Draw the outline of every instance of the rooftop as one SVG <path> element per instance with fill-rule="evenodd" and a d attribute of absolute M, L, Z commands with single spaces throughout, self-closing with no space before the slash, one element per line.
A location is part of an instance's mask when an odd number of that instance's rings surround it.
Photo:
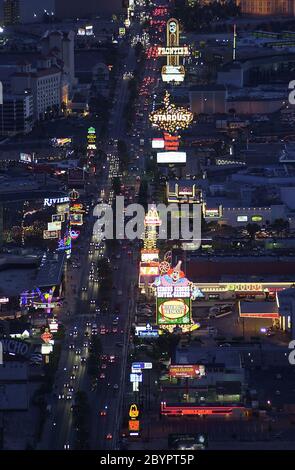
<path fill-rule="evenodd" d="M 53 286 L 57 286 L 61 283 L 64 266 L 64 261 L 65 263 L 66 256 L 64 252 L 58 253 L 47 253 L 43 256 L 37 276 L 35 282 L 36 286 L 40 288 L 45 287 Z"/>

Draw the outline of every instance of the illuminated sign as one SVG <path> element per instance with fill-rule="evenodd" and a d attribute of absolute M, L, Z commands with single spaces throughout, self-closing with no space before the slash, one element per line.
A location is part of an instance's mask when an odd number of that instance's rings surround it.
<path fill-rule="evenodd" d="M 146 250 L 142 249 L 141 252 L 141 262 L 145 262 L 158 261 L 159 257 L 159 250 Z"/>
<path fill-rule="evenodd" d="M 93 26 L 91 25 L 87 25 L 85 28 L 86 35 L 88 36 L 92 36 L 94 34 L 93 31 Z"/>
<path fill-rule="evenodd" d="M 137 405 L 136 404 L 132 404 L 129 409 L 129 417 L 132 419 L 136 419 L 139 415 L 139 410 Z"/>
<path fill-rule="evenodd" d="M 193 113 L 189 110 L 183 107 L 176 106 L 175 104 L 170 102 L 170 95 L 167 90 L 163 101 L 164 103 L 164 107 L 150 113 L 149 118 L 150 122 L 154 125 L 160 129 L 165 131 L 171 134 L 181 129 L 187 129 L 193 120 Z"/>
<path fill-rule="evenodd" d="M 242 216 L 237 216 L 237 222 L 247 222 L 248 220 L 248 216 L 240 215 Z"/>
<path fill-rule="evenodd" d="M 232 284 L 227 284 L 225 290 L 231 291 L 242 292 L 263 292 L 263 288 L 261 283 L 236 283 Z"/>
<path fill-rule="evenodd" d="M 222 206 L 220 206 L 217 208 L 207 208 L 204 204 L 203 213 L 205 218 L 210 218 L 208 219 L 214 218 L 218 218 L 222 217 Z"/>
<path fill-rule="evenodd" d="M 49 329 L 46 329 L 44 333 L 41 335 L 41 339 L 46 343 L 49 343 L 51 341 L 53 337 L 52 333 L 47 330 Z"/>
<path fill-rule="evenodd" d="M 61 197 L 59 198 L 45 198 L 44 201 L 44 206 L 46 206 L 51 207 L 52 205 L 61 204 L 67 202 L 69 202 L 69 197 Z"/>
<path fill-rule="evenodd" d="M 191 299 L 186 297 L 187 298 L 173 298 L 167 299 L 158 297 L 156 302 L 157 306 L 157 324 L 162 325 L 167 325 L 176 324 L 178 325 L 191 323 Z"/>
<path fill-rule="evenodd" d="M 179 64 L 179 60 L 180 56 L 185 56 L 189 55 L 189 50 L 187 46 L 181 47 L 179 45 L 179 23 L 177 19 L 173 18 L 168 20 L 166 30 L 167 39 L 166 40 L 166 47 L 159 47 L 157 50 L 157 54 L 161 56 L 167 55 L 167 65 L 162 67 L 162 80 L 165 82 L 169 82 L 173 81 L 178 82 L 183 82 L 185 75 L 185 70 L 183 66 Z"/>
<path fill-rule="evenodd" d="M 158 263 L 154 265 L 152 265 L 152 263 L 144 266 L 141 262 L 140 269 L 140 276 L 155 276 L 159 275 L 159 267 Z"/>
<path fill-rule="evenodd" d="M 158 212 L 155 206 L 152 206 L 149 210 L 145 217 L 144 222 L 145 225 L 154 226 L 160 226 L 161 224 L 161 220 L 160 220 Z"/>
<path fill-rule="evenodd" d="M 278 312 L 271 312 L 263 313 L 259 312 L 255 313 L 248 313 L 242 312 L 244 313 L 240 313 L 240 317 L 243 318 L 259 318 L 270 319 L 279 318 L 279 316 Z"/>
<path fill-rule="evenodd" d="M 87 139 L 88 144 L 87 145 L 87 149 L 90 150 L 96 150 L 96 131 L 94 127 L 90 127 L 88 130 Z"/>
<path fill-rule="evenodd" d="M 169 449 L 174 449 L 178 450 L 182 449 L 199 450 L 205 450 L 208 446 L 208 438 L 207 434 L 202 433 L 190 434 L 187 433 L 183 434 L 168 434 L 168 445 Z"/>
<path fill-rule="evenodd" d="M 5 297 L 1 297 L 0 300 L 0 304 L 5 304 L 9 302 L 9 298 Z"/>
<path fill-rule="evenodd" d="M 263 219 L 263 217 L 259 215 L 256 215 L 251 217 L 252 222 L 261 222 Z"/>
<path fill-rule="evenodd" d="M 81 36 L 85 36 L 86 34 L 86 32 L 84 28 L 79 28 L 77 34 L 77 35 Z"/>
<path fill-rule="evenodd" d="M 162 67 L 162 81 L 166 83 L 173 82 L 180 82 L 184 81 L 185 73 L 185 71 L 184 66 L 180 65 L 176 67 L 174 66 L 169 66 L 167 65 Z"/>
<path fill-rule="evenodd" d="M 70 230 L 70 237 L 72 240 L 76 240 L 79 236 L 80 235 L 80 231 L 72 230 Z"/>
<path fill-rule="evenodd" d="M 74 189 L 72 189 L 69 193 L 69 197 L 71 201 L 77 201 L 79 199 L 80 195 L 78 191 Z"/>
<path fill-rule="evenodd" d="M 171 151 L 169 152 L 158 152 L 157 155 L 157 163 L 160 164 L 185 164 L 186 162 L 186 152 L 181 152 Z"/>
<path fill-rule="evenodd" d="M 43 233 L 43 239 L 54 239 L 59 238 L 60 234 L 60 232 L 55 230 L 54 231 L 44 230 Z"/>
<path fill-rule="evenodd" d="M 83 208 L 83 204 L 73 204 L 70 208 L 70 212 L 77 212 L 83 213 L 86 211 Z"/>
<path fill-rule="evenodd" d="M 157 54 L 158 52 L 158 56 L 169 56 L 167 55 L 174 56 L 186 56 L 190 55 L 188 46 L 180 46 L 178 47 L 158 47 Z"/>
<path fill-rule="evenodd" d="M 119 30 L 119 35 L 120 37 L 124 37 L 126 33 L 126 31 L 125 27 L 120 27 Z"/>
<path fill-rule="evenodd" d="M 189 204 L 201 203 L 202 199 L 202 194 L 201 190 L 197 188 L 195 184 L 191 185 L 192 186 L 187 186 L 183 183 L 176 182 L 173 189 L 168 182 L 166 186 L 167 188 L 167 196 L 168 202 L 176 202 L 181 204 L 191 203 Z"/>
<path fill-rule="evenodd" d="M 52 222 L 64 222 L 65 219 L 64 214 L 53 214 L 52 217 Z"/>
<path fill-rule="evenodd" d="M 61 230 L 61 222 L 59 221 L 55 221 L 53 222 L 49 222 L 48 224 L 48 228 L 47 226 L 48 231 L 57 231 Z"/>
<path fill-rule="evenodd" d="M 129 431 L 138 432 L 140 428 L 139 424 L 139 420 L 129 420 Z"/>
<path fill-rule="evenodd" d="M 70 251 L 71 249 L 71 238 L 69 234 L 64 237 L 64 238 L 59 240 L 58 242 L 58 246 L 57 250 L 60 251 Z"/>
<path fill-rule="evenodd" d="M 138 336 L 144 338 L 158 338 L 159 336 L 159 331 L 154 329 L 150 330 L 145 329 L 147 330 L 142 330 L 138 331 Z"/>
<path fill-rule="evenodd" d="M 196 297 L 200 297 L 200 289 L 186 278 L 184 273 L 181 269 L 182 261 L 179 261 L 175 267 L 171 268 L 169 263 L 165 261 L 160 264 L 160 269 L 161 275 L 154 280 L 153 287 L 155 288 L 157 297 L 166 298 L 189 298 L 194 300 Z"/>
<path fill-rule="evenodd" d="M 179 141 L 180 137 L 177 135 L 171 135 L 165 132 L 164 133 L 164 138 L 165 150 L 168 151 L 177 151 L 179 147 Z"/>
<path fill-rule="evenodd" d="M 30 163 L 34 161 L 34 157 L 33 159 L 32 155 L 25 153 L 20 153 L 20 161 L 26 163 Z"/>
<path fill-rule="evenodd" d="M 132 383 L 136 382 L 134 383 L 141 383 L 142 381 L 142 373 L 131 373 L 130 376 L 130 382 Z"/>
<path fill-rule="evenodd" d="M 133 362 L 132 365 L 132 369 L 134 370 L 138 370 L 140 371 L 146 369 L 152 369 L 152 363 L 142 362 Z"/>
<path fill-rule="evenodd" d="M 83 214 L 73 213 L 74 214 L 70 214 L 70 224 L 73 225 L 83 225 Z"/>
<path fill-rule="evenodd" d="M 205 375 L 205 367 L 202 365 L 170 365 L 169 369 L 169 373 L 170 377 L 181 378 L 193 378 L 200 377 Z"/>
<path fill-rule="evenodd" d="M 63 214 L 64 216 L 64 214 L 69 212 L 69 204 L 60 204 L 58 205 L 57 205 L 56 209 L 58 214 Z"/>
<path fill-rule="evenodd" d="M 59 327 L 58 322 L 54 319 L 50 320 L 49 321 L 49 328 L 52 333 L 56 333 L 57 332 Z"/>
<path fill-rule="evenodd" d="M 152 148 L 155 149 L 164 149 L 165 145 L 165 143 L 163 139 L 158 138 L 154 138 L 153 140 L 152 138 Z"/>
<path fill-rule="evenodd" d="M 72 138 L 68 137 L 66 138 L 55 138 L 51 140 L 52 145 L 56 147 L 60 147 L 67 146 L 72 143 Z"/>
<path fill-rule="evenodd" d="M 53 350 L 53 345 L 49 343 L 44 343 L 46 344 L 42 344 L 41 349 L 41 353 L 42 355 L 46 355 L 50 354 Z"/>
<path fill-rule="evenodd" d="M 33 305 L 35 309 L 40 308 L 46 309 L 51 308 L 49 309 L 55 308 L 61 305 L 61 302 L 52 302 L 48 303 L 40 302 L 35 302 L 34 300 Z"/>
<path fill-rule="evenodd" d="M 161 414 L 164 415 L 176 416 L 195 415 L 231 415 L 234 411 L 242 412 L 246 411 L 244 407 L 239 405 L 211 406 L 181 406 L 167 405 L 164 401 L 161 404 Z"/>

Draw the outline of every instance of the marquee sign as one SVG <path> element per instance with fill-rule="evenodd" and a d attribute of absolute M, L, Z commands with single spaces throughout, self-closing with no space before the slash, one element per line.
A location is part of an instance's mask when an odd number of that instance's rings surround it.
<path fill-rule="evenodd" d="M 169 369 L 169 373 L 170 377 L 181 378 L 193 378 L 200 377 L 204 375 L 205 375 L 205 369 L 204 365 L 190 365 L 184 364 L 182 365 L 170 365 Z"/>
<path fill-rule="evenodd" d="M 179 64 L 179 60 L 180 56 L 189 56 L 189 49 L 187 46 L 179 47 L 179 24 L 178 19 L 172 18 L 167 21 L 167 33 L 166 31 L 167 38 L 166 43 L 166 47 L 160 47 L 156 50 L 159 56 L 167 56 L 167 64 L 162 67 L 162 80 L 165 82 L 183 82 L 185 75 L 185 71 L 184 66 Z"/>
<path fill-rule="evenodd" d="M 164 99 L 164 106 L 157 110 L 150 113 L 149 118 L 151 123 L 160 129 L 169 133 L 172 134 L 176 132 L 181 129 L 187 129 L 193 120 L 193 113 L 189 110 L 183 107 L 179 107 L 174 104 L 170 102 L 170 94 L 166 91 Z"/>
<path fill-rule="evenodd" d="M 166 273 L 162 273 L 159 277 L 154 280 L 153 286 L 156 291 L 156 297 L 163 298 L 173 298 L 171 299 L 188 298 L 194 300 L 198 297 L 200 297 L 201 290 L 186 278 L 184 273 L 181 269 L 182 262 L 180 260 L 177 265 L 173 268 L 167 263 L 166 269 Z M 160 272 L 163 268 L 164 262 L 160 266 Z"/>
<path fill-rule="evenodd" d="M 181 46 L 179 47 L 158 47 L 158 56 L 188 56 L 189 54 L 189 50 L 188 46 Z"/>
<path fill-rule="evenodd" d="M 53 205 L 60 204 L 67 202 L 69 202 L 69 197 L 61 197 L 59 198 L 45 198 L 44 201 L 44 206 L 48 206 L 49 207 Z"/>
<path fill-rule="evenodd" d="M 147 264 L 141 263 L 140 266 L 140 275 L 143 276 L 155 276 L 159 275 L 159 263 L 155 262 L 156 263 L 151 262 Z"/>
<path fill-rule="evenodd" d="M 57 230 L 52 231 L 48 230 L 44 230 L 43 233 L 43 239 L 54 239 L 59 238 L 60 232 L 61 231 L 55 231 Z"/>
<path fill-rule="evenodd" d="M 41 335 L 41 339 L 46 343 L 48 343 L 52 340 L 53 336 L 51 332 L 46 329 L 44 333 Z"/>
<path fill-rule="evenodd" d="M 188 297 L 171 299 L 161 298 L 157 297 L 157 325 L 174 325 L 191 324 L 191 299 Z"/>
<path fill-rule="evenodd" d="M 228 284 L 226 287 L 227 292 L 228 291 L 245 292 L 262 292 L 264 291 L 263 287 L 261 283 L 236 283 L 232 284 Z"/>

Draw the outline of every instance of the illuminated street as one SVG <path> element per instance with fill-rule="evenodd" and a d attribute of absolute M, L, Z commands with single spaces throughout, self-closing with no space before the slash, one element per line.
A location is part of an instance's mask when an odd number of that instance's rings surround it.
<path fill-rule="evenodd" d="M 44 451 L 42 455 L 97 456 L 96 464 L 120 465 L 196 463 L 200 455 L 215 455 L 209 451 L 275 451 L 294 450 L 295 442 L 295 168 L 295 75 L 295 7 L 291 1 L 207 0 L 111 0 L 107 2 L 68 0 L 3 0 L 0 7 L 0 450 Z"/>

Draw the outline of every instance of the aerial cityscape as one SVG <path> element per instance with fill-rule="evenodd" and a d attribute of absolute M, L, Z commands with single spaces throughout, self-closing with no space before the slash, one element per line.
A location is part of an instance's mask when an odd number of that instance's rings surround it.
<path fill-rule="evenodd" d="M 0 0 L 0 451 L 105 451 L 108 456 L 104 464 L 128 464 L 124 460 L 111 462 L 111 456 L 152 455 L 151 464 L 170 464 L 174 450 L 185 460 L 171 463 L 193 463 L 193 455 L 206 455 L 213 451 L 294 451 L 295 445 L 295 0 Z"/>

